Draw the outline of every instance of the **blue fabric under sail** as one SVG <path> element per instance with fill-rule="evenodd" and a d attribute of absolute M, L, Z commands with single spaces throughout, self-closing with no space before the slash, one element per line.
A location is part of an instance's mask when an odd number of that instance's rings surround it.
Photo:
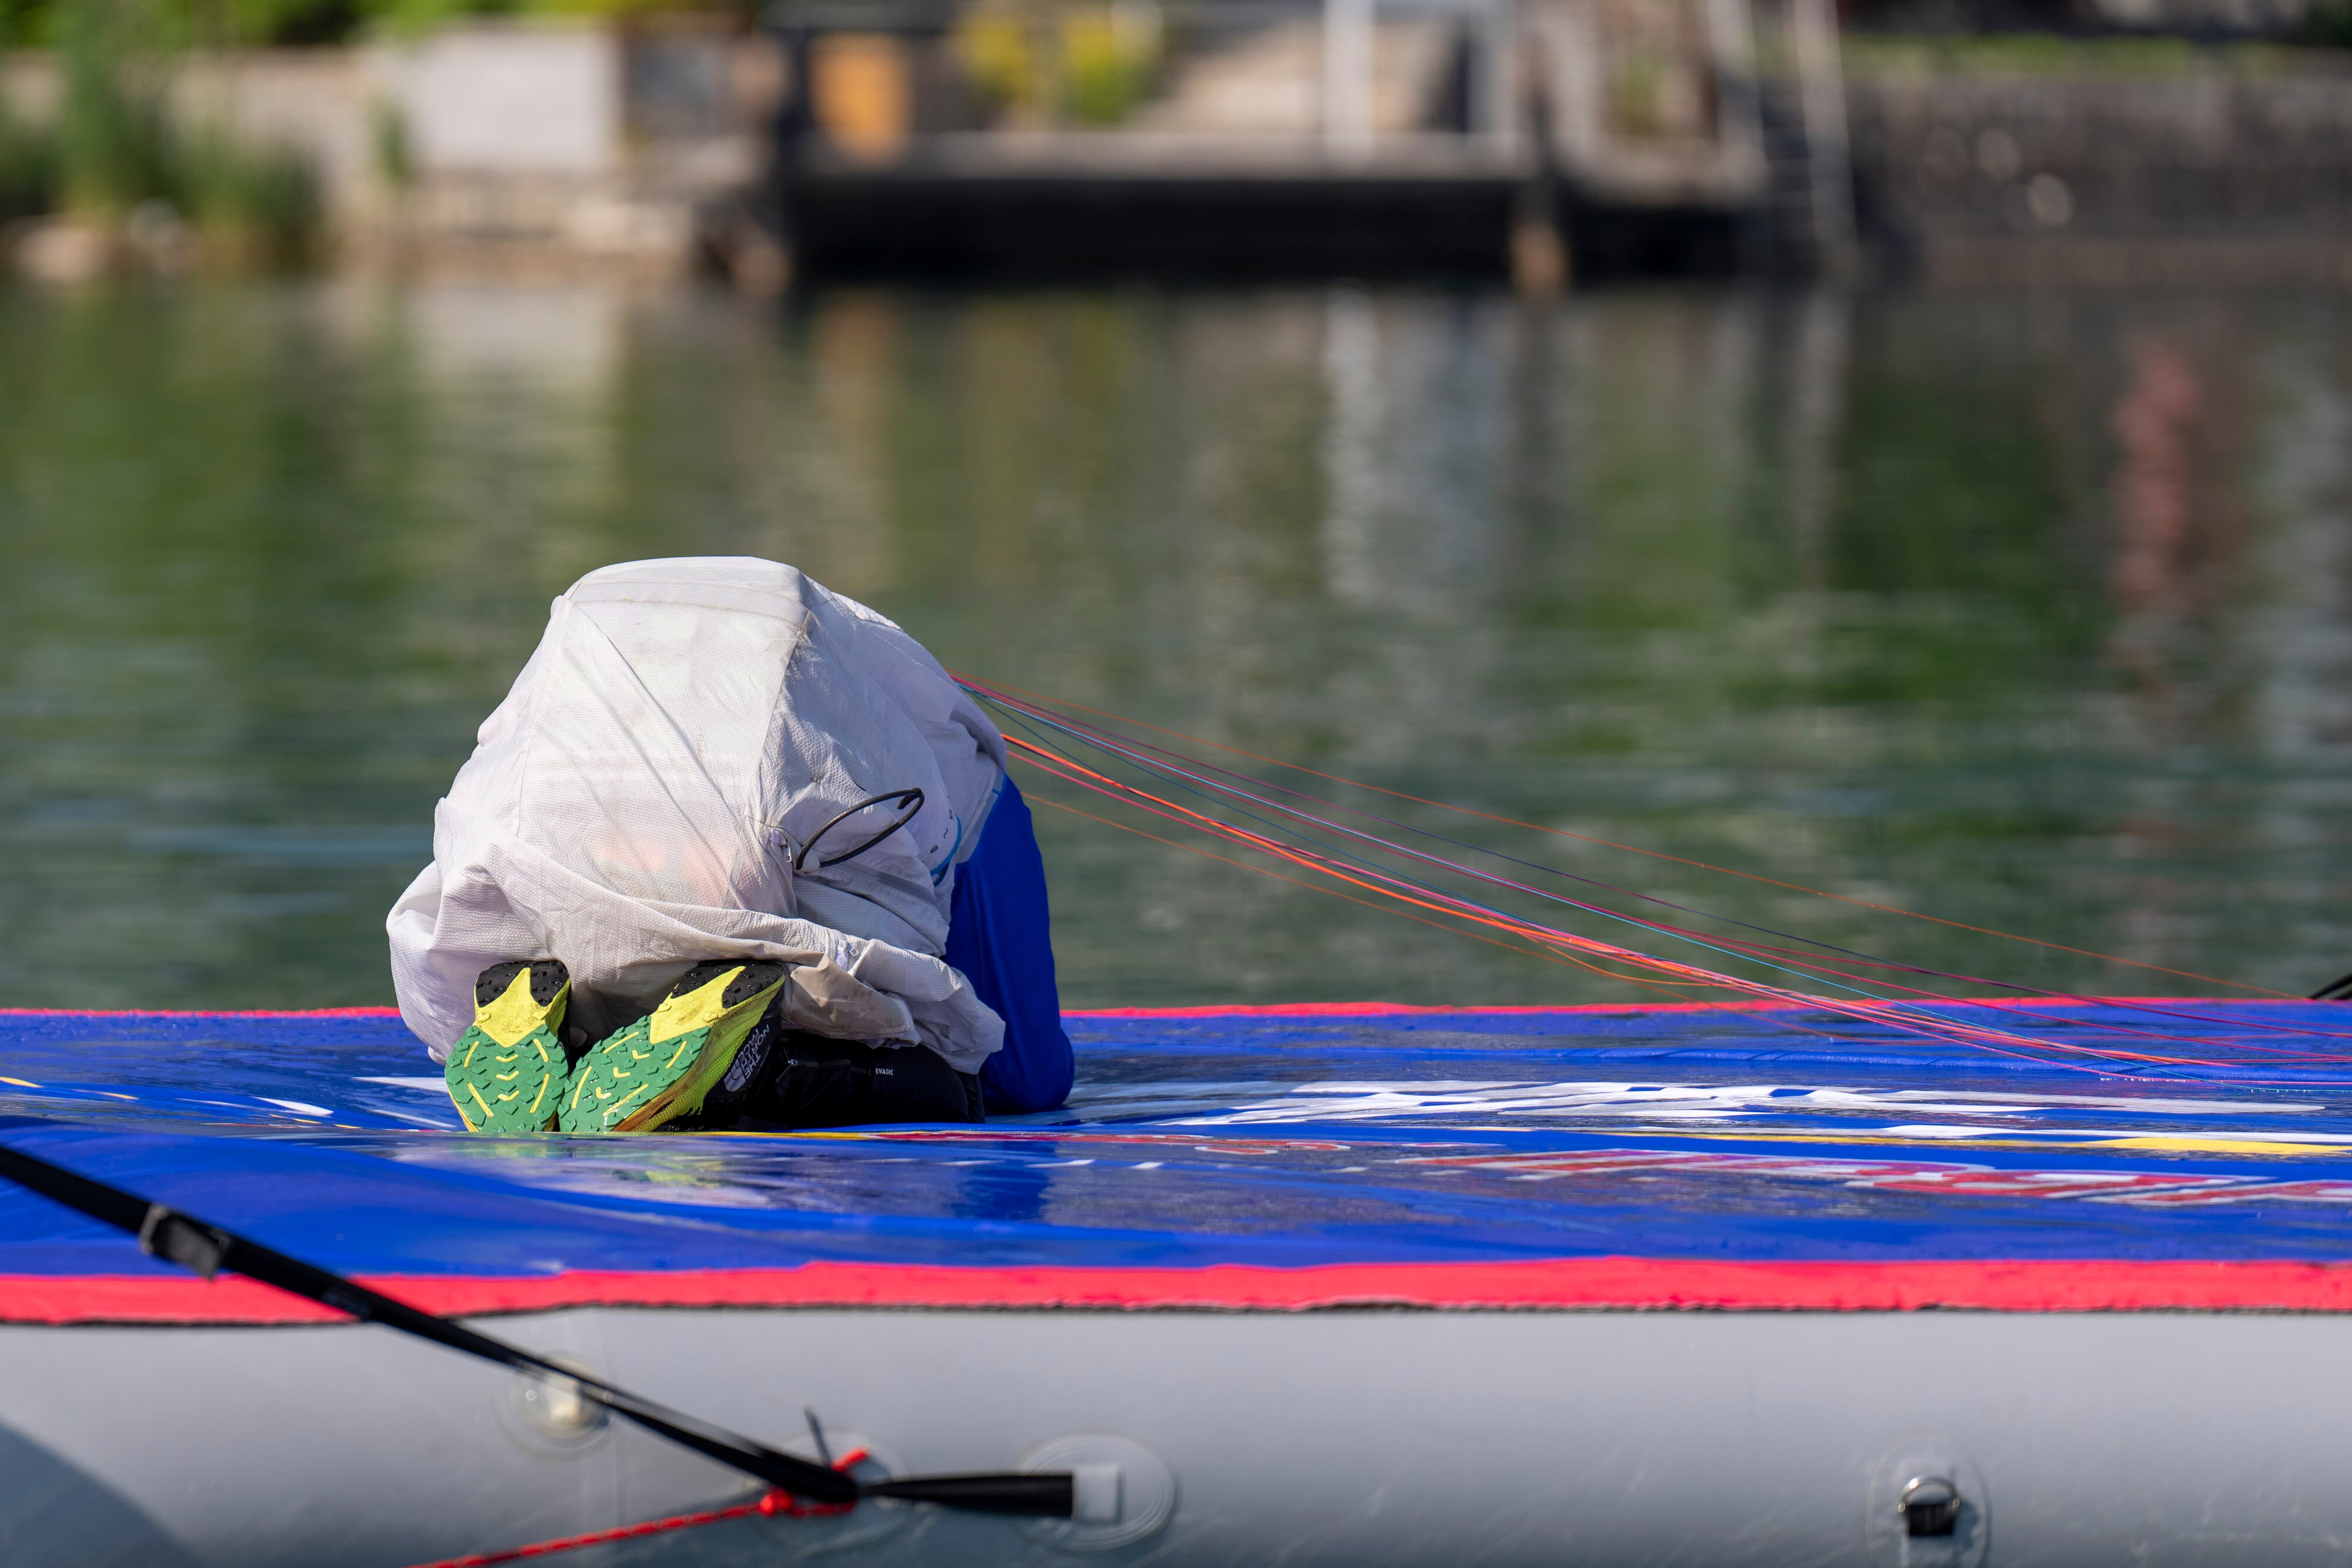
<path fill-rule="evenodd" d="M 1009 775 L 988 817 L 978 848 L 958 871 L 945 960 L 964 974 L 979 998 L 1005 1019 L 1004 1045 L 985 1062 L 981 1076 L 991 1113 L 1023 1113 L 1051 1110 L 1064 1103 L 1074 1082 L 1074 1051 L 1062 1021 L 1050 930 L 1046 882 L 1030 810 Z"/>

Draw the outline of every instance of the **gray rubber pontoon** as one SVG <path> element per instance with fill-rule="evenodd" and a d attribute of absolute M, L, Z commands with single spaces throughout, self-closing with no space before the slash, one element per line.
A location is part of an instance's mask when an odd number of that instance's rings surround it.
<path fill-rule="evenodd" d="M 2352 1552 L 2352 1323 L 2323 1317 L 2181 1314 L 693 1312 L 599 1310 L 496 1321 L 496 1332 L 805 1455 L 809 1406 L 836 1448 L 864 1444 L 893 1469 L 1115 1467 L 1118 1480 L 1087 1522 L 1001 1521 L 871 1503 L 845 1520 L 751 1520 L 635 1544 L 619 1560 L 750 1564 L 828 1554 L 862 1563 L 958 1565 L 1049 1562 L 1428 1567 L 1432 1564 L 2030 1565 L 2074 1568 L 2342 1563 Z M 499 1371 L 367 1327 L 11 1328 L 0 1332 L 0 1557 L 15 1568 L 422 1563 L 495 1539 L 520 1542 L 590 1531 L 745 1495 L 739 1477 Z M 1903 1489 L 1945 1482 L 1958 1494 L 1952 1534 L 1907 1535 Z"/>

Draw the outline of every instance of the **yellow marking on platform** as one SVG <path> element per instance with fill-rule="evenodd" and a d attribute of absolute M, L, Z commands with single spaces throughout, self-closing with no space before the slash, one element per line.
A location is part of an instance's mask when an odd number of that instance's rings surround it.
<path fill-rule="evenodd" d="M 1928 1138 L 1822 1130 L 1781 1132 L 1744 1129 L 1734 1131 L 1610 1129 L 1610 1137 L 1684 1139 L 1737 1143 L 1784 1143 L 1893 1145 L 1952 1153 L 1978 1150 L 2026 1150 L 2088 1151 L 2135 1150 L 2190 1154 L 2224 1154 L 2352 1156 L 2352 1144 L 2291 1142 L 2183 1134 L 2057 1139 L 2003 1135 L 1999 1130 L 1989 1130 L 1981 1136 Z"/>
<path fill-rule="evenodd" d="M 4 1082 L 31 1089 L 37 1089 L 43 1086 L 32 1082 L 12 1077 L 0 1077 L 0 1082 Z"/>
<path fill-rule="evenodd" d="M 2070 1146 L 2105 1149 L 2138 1149 L 2183 1153 L 2214 1153 L 2260 1155 L 2352 1155 L 2345 1145 L 2235 1138 L 2170 1135 L 2121 1137 Z"/>

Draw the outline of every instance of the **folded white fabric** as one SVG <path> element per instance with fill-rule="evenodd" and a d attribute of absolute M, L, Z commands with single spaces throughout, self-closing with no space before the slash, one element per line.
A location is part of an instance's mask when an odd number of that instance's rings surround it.
<path fill-rule="evenodd" d="M 746 557 L 629 562 L 592 572 L 554 601 L 545 635 L 435 813 L 435 860 L 398 900 L 386 922 L 402 1016 L 439 1060 L 472 1020 L 474 977 L 491 963 L 551 955 L 572 969 L 575 1016 L 594 1035 L 649 1009 L 686 967 L 708 958 L 767 957 L 793 966 L 782 1000 L 789 1022 L 830 1037 L 928 1046 L 968 1071 L 1002 1044 L 1003 1023 L 941 958 L 957 867 L 971 854 L 1003 779 L 1003 742 L 993 726 L 925 650 L 888 620 L 782 564 Z M 916 789 L 922 799 L 905 825 L 853 859 L 827 865 L 903 817 Z M 859 802 L 891 796 L 825 829 Z"/>

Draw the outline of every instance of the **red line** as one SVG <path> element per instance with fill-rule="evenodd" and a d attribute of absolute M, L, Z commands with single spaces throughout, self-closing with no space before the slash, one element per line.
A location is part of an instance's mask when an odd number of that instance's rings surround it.
<path fill-rule="evenodd" d="M 1559 1014 L 1612 1015 L 1668 1010 L 1755 1009 L 1770 1004 L 1748 1001 L 1659 1004 L 1631 1002 L 1597 1004 L 1490 1006 L 1419 1005 L 1369 1001 L 1328 1001 L 1272 1004 L 1213 1004 L 1171 1007 L 1139 1007 L 1064 1010 L 1065 1019 L 1166 1019 L 1232 1017 L 1332 1017 L 1479 1014 L 1523 1016 Z"/>
<path fill-rule="evenodd" d="M 1213 1004 L 1180 1007 L 1066 1009 L 1063 1017 L 1074 1019 L 1145 1019 L 1159 1018 L 1379 1016 L 1383 1015 L 1621 1016 L 1660 1013 L 1795 1011 L 1821 1010 L 1812 1006 L 1761 998 L 1696 1002 L 1623 1002 L 1559 1005 L 1421 1005 L 1368 1001 L 1342 1001 L 1265 1004 Z M 2011 1009 L 2053 1009 L 2157 1002 L 2232 1008 L 2274 1007 L 2286 1004 L 2242 998 L 2094 997 L 2061 998 L 1948 998 L 1939 1005 Z"/>
<path fill-rule="evenodd" d="M 1612 1257 L 1482 1263 L 1342 1264 L 1290 1269 L 1228 1264 L 1190 1269 L 1044 1267 L 1002 1268 L 820 1262 L 782 1270 L 581 1272 L 527 1278 L 378 1276 L 365 1282 L 431 1312 L 450 1315 L 520 1312 L 595 1305 L 709 1309 L 812 1308 L 1301 1311 L 1349 1307 L 1410 1307 L 1449 1310 L 1672 1310 L 1881 1312 L 1937 1309 L 1999 1312 L 2261 1311 L 2352 1312 L 2352 1264 L 2285 1261 L 2027 1260 L 1854 1262 L 1740 1262 Z M 0 1322 L 47 1323 L 301 1324 L 345 1320 L 308 1301 L 239 1278 L 0 1275 Z"/>
<path fill-rule="evenodd" d="M 352 1018 L 398 1019 L 398 1009 L 383 1007 L 347 1007 L 312 1009 L 247 1009 L 224 1010 L 146 1009 L 91 1009 L 0 1008 L 0 1017 L 89 1018 L 274 1019 L 296 1019 Z"/>
<path fill-rule="evenodd" d="M 1307 1017 L 1475 1014 L 1515 1016 L 1593 1016 L 1727 1011 L 1818 1010 L 1811 1006 L 1762 998 L 1701 1002 L 1626 1002 L 1557 1005 L 1427 1005 L 1370 1001 L 1339 1001 L 1065 1009 L 1063 1017 L 1076 1019 L 1119 1019 L 1244 1017 Z M 91 1009 L 0 1008 L 0 1018 L 324 1019 L 398 1019 L 399 1009 L 379 1006 L 313 1009 Z M 2305 1004 L 2246 998 L 2165 996 L 2158 997 L 2101 997 L 1948 998 L 1943 1005 L 2013 1009 L 2058 1009 L 2158 1003 L 2243 1009 Z"/>

